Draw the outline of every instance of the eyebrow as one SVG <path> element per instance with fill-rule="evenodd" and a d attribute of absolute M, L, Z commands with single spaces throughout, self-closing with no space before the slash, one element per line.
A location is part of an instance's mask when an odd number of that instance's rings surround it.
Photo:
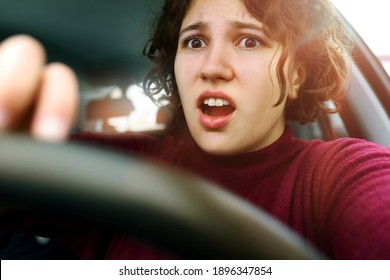
<path fill-rule="evenodd" d="M 179 34 L 179 37 L 181 37 L 184 33 L 195 30 L 201 30 L 206 28 L 208 24 L 204 22 L 198 21 L 194 23 L 189 25 L 181 30 Z"/>
<path fill-rule="evenodd" d="M 257 24 L 244 22 L 238 21 L 232 21 L 231 24 L 234 27 L 238 29 L 253 29 L 264 33 L 264 29 L 260 26 Z"/>
<path fill-rule="evenodd" d="M 256 24 L 252 23 L 243 22 L 239 21 L 231 21 L 230 24 L 234 27 L 238 29 L 251 29 L 256 30 L 260 32 L 264 33 L 264 29 L 260 26 Z M 189 25 L 181 30 L 179 34 L 179 37 L 181 37 L 184 33 L 195 30 L 200 30 L 205 29 L 208 25 L 207 23 L 200 21 L 198 21 L 194 23 Z"/>

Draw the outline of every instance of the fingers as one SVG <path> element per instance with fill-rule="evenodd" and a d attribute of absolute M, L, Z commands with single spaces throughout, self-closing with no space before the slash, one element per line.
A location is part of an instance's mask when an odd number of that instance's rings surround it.
<path fill-rule="evenodd" d="M 72 70 L 65 65 L 59 63 L 55 63 L 46 67 L 44 70 L 39 91 L 37 105 L 35 110 L 31 128 L 31 132 L 35 137 L 46 140 L 61 140 L 66 138 L 71 129 L 77 114 L 78 104 L 78 85 L 76 76 Z"/>
<path fill-rule="evenodd" d="M 45 65 L 46 56 L 43 46 L 33 38 L 26 35 L 18 35 L 5 40 L 0 46 L 0 131 L 11 131 L 15 129 L 28 128 L 33 135 L 38 138 L 48 140 L 60 140 L 66 138 L 72 126 L 75 119 L 78 107 L 78 86 L 77 79 L 73 71 L 68 67 L 59 63 Z"/>
<path fill-rule="evenodd" d="M 43 48 L 39 42 L 29 36 L 23 35 L 18 35 L 5 40 L 0 46 L 0 130 L 9 130 L 18 125 L 27 109 L 32 103 L 40 81 L 45 60 L 45 53 Z"/>

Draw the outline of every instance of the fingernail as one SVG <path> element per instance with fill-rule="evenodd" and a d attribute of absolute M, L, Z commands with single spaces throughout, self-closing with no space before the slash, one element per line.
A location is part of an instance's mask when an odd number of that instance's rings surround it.
<path fill-rule="evenodd" d="M 67 135 L 67 128 L 64 121 L 60 118 L 56 117 L 47 117 L 41 119 L 34 125 L 33 132 L 34 136 L 40 139 L 45 140 L 54 141 L 63 140 Z"/>
<path fill-rule="evenodd" d="M 0 109 L 0 130 L 4 130 L 8 127 L 9 123 L 9 115 L 5 109 L 1 108 Z"/>

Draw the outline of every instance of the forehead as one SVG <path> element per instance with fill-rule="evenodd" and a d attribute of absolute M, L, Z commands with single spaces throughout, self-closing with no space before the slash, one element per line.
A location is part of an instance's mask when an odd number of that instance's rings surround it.
<path fill-rule="evenodd" d="M 183 26 L 190 24 L 194 22 L 205 22 L 207 23 L 215 21 L 243 21 L 261 25 L 261 22 L 252 16 L 247 9 L 242 0 L 192 0 L 188 10 L 183 20 L 182 25 Z"/>

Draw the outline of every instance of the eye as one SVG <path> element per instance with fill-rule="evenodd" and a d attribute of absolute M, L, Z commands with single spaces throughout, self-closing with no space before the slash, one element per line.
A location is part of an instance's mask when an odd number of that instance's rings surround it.
<path fill-rule="evenodd" d="M 206 47 L 206 45 L 205 41 L 200 38 L 187 38 L 189 39 L 185 39 L 183 43 L 184 46 L 189 48 L 190 49 L 200 49 Z"/>
<path fill-rule="evenodd" d="M 261 44 L 260 40 L 257 39 L 252 37 L 245 37 L 239 42 L 238 46 L 242 48 L 251 49 L 257 48 L 257 47 L 261 46 Z"/>

